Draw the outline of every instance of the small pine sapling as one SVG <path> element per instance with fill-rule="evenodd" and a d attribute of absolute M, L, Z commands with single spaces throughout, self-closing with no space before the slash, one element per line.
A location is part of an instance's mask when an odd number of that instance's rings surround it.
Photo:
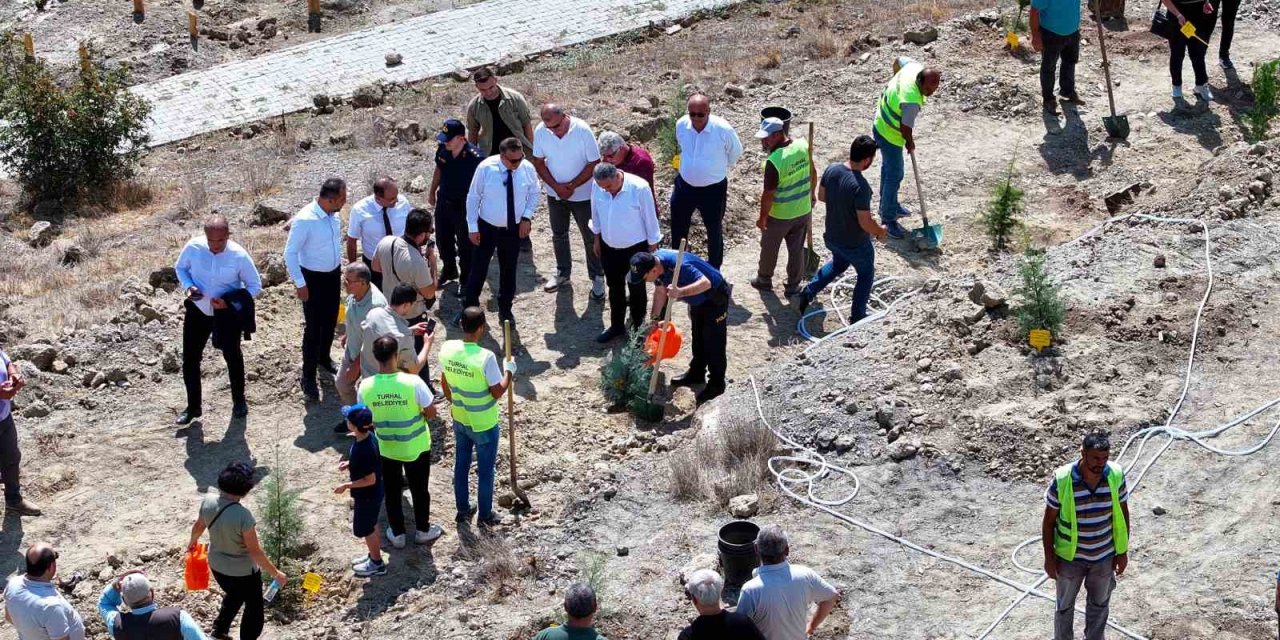
<path fill-rule="evenodd" d="M 1011 159 L 1004 177 L 995 187 L 992 199 L 981 216 L 986 231 L 992 242 L 992 250 L 998 252 L 1007 250 L 1014 232 L 1022 225 L 1019 218 L 1023 212 L 1024 191 L 1018 188 L 1015 183 L 1016 174 L 1013 161 Z"/>
<path fill-rule="evenodd" d="M 1048 330 L 1053 337 L 1059 335 L 1065 316 L 1065 307 L 1060 297 L 1058 285 L 1052 282 L 1045 269 L 1043 251 L 1029 250 L 1017 268 L 1022 280 L 1020 294 L 1023 303 L 1014 310 L 1018 321 L 1020 334 L 1024 340 L 1028 339 L 1032 330 L 1039 329 Z"/>

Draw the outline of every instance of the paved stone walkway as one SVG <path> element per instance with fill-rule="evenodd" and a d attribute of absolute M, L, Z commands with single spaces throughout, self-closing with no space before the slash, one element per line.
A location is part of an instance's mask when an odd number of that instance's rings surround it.
<path fill-rule="evenodd" d="M 508 55 L 526 55 L 640 28 L 653 21 L 682 17 L 694 11 L 730 5 L 738 0 L 490 0 L 476 5 L 434 13 L 383 26 L 326 38 L 248 60 L 182 74 L 132 89 L 152 102 L 151 144 L 158 145 L 310 107 L 314 93 L 347 96 L 360 87 L 380 80 L 391 82 L 415 81 L 497 61 Z M 402 65 L 387 68 L 383 54 L 394 49 L 404 56 Z"/>

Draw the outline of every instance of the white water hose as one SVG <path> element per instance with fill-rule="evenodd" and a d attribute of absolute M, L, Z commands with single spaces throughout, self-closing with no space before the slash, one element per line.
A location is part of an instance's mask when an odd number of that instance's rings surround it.
<path fill-rule="evenodd" d="M 1056 602 L 1056 597 L 1038 590 L 1049 577 L 1041 569 L 1024 566 L 1017 559 L 1018 552 L 1042 539 L 1038 536 L 1027 539 L 1013 549 L 1010 558 L 1015 568 L 1040 578 L 1032 584 L 1022 584 L 966 561 L 931 550 L 836 510 L 854 499 L 860 488 L 859 479 L 850 469 L 829 463 L 821 454 L 792 440 L 771 425 L 764 414 L 756 381 L 752 375 L 751 384 L 757 412 L 763 424 L 781 441 L 795 451 L 794 455 L 770 457 L 768 465 L 781 490 L 794 499 L 831 515 L 842 521 L 911 549 L 972 571 L 1015 589 L 1021 592 L 980 635 L 979 640 L 987 638 L 1029 595 Z M 1111 218 L 1064 245 L 1073 244 L 1102 230 L 1107 226 L 1126 219 L 1136 219 L 1159 223 L 1196 225 L 1203 231 L 1207 285 L 1196 312 L 1182 389 L 1164 424 L 1139 430 L 1130 436 L 1114 461 L 1123 468 L 1137 468 L 1148 441 L 1157 436 L 1167 436 L 1165 443 L 1128 482 L 1130 495 L 1136 491 L 1143 478 L 1163 453 L 1177 440 L 1188 440 L 1216 454 L 1231 456 L 1246 456 L 1261 450 L 1280 432 L 1279 419 L 1266 437 L 1253 446 L 1236 450 L 1221 449 L 1205 442 L 1280 404 L 1280 396 L 1211 429 L 1192 431 L 1172 426 L 1182 408 L 1189 392 L 1202 317 L 1214 284 L 1209 226 L 1205 222 L 1193 219 L 1156 217 L 1144 214 L 1130 214 Z M 919 292 L 918 288 L 901 296 L 888 306 L 877 296 L 872 297 L 881 309 L 856 323 L 850 325 L 836 305 L 834 289 L 831 294 L 832 308 L 845 326 L 821 338 L 813 338 L 803 325 L 808 317 L 824 313 L 829 309 L 819 309 L 804 314 L 798 324 L 798 331 L 811 342 L 804 354 L 826 340 L 883 318 L 899 304 Z M 844 475 L 853 482 L 853 488 L 847 495 L 834 499 L 823 499 L 815 495 L 815 485 L 821 480 L 835 474 Z M 1107 625 L 1135 640 L 1147 640 L 1144 636 L 1109 621 Z M 1123 461 L 1130 447 L 1136 440 L 1138 445 L 1131 461 L 1126 465 Z M 836 287 L 848 287 L 849 275 L 836 282 Z M 903 278 L 892 277 L 877 281 L 874 287 Z M 813 471 L 805 471 L 790 464 L 813 467 Z M 802 493 L 794 489 L 802 485 Z"/>

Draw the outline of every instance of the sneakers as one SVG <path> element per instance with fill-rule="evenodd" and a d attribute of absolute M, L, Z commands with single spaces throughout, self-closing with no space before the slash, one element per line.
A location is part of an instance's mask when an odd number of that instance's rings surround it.
<path fill-rule="evenodd" d="M 1234 69 L 1234 65 L 1232 61 L 1228 58 L 1221 58 L 1219 61 L 1219 66 L 1224 69 Z"/>
<path fill-rule="evenodd" d="M 570 280 L 567 276 L 556 275 L 548 280 L 543 287 L 544 292 L 550 293 L 558 290 L 563 284 L 568 284 Z"/>
<path fill-rule="evenodd" d="M 441 403 L 446 399 L 442 391 L 434 386 L 435 385 L 428 384 L 428 387 L 433 397 L 433 404 L 437 404 Z"/>
<path fill-rule="evenodd" d="M 471 518 L 475 516 L 478 510 L 478 509 L 475 505 L 469 507 L 467 511 L 458 513 L 455 518 L 455 522 L 462 524 L 470 523 Z"/>
<path fill-rule="evenodd" d="M 606 294 L 606 287 L 605 278 L 602 276 L 597 276 L 593 278 L 591 292 L 590 294 L 592 299 L 599 300 L 603 299 Z"/>
<path fill-rule="evenodd" d="M 422 545 L 431 543 L 443 535 L 443 530 L 438 524 L 432 524 L 427 531 L 416 531 L 414 540 L 416 544 Z"/>
<path fill-rule="evenodd" d="M 1210 101 L 1214 99 L 1210 87 L 1207 83 L 1205 84 L 1195 86 L 1194 93 L 1202 99 L 1206 101 Z"/>
<path fill-rule="evenodd" d="M 1082 99 L 1075 92 L 1070 94 L 1059 94 L 1060 98 L 1068 103 L 1079 106 L 1083 106 L 1087 103 Z"/>
<path fill-rule="evenodd" d="M 1171 92 L 1172 98 L 1178 99 L 1183 98 L 1183 91 L 1181 86 L 1173 86 Z"/>
<path fill-rule="evenodd" d="M 906 229 L 901 226 L 900 224 L 895 221 L 891 221 L 884 223 L 884 227 L 885 227 L 889 236 L 896 239 L 902 239 L 906 237 L 907 233 Z"/>
<path fill-rule="evenodd" d="M 392 546 L 397 549 L 403 549 L 406 544 L 406 538 L 405 534 L 394 535 L 389 526 L 386 530 L 386 535 L 387 539 Z"/>
<path fill-rule="evenodd" d="M 178 415 L 174 422 L 176 425 L 186 425 L 202 416 L 202 411 L 198 409 L 187 409 Z"/>
<path fill-rule="evenodd" d="M 796 296 L 796 305 L 798 313 L 802 316 L 804 315 L 809 305 L 813 302 L 814 298 L 808 291 L 807 289 L 801 289 Z"/>
<path fill-rule="evenodd" d="M 491 515 L 487 518 L 479 518 L 477 522 L 482 529 L 491 529 L 501 525 L 501 519 L 495 515 Z"/>
<path fill-rule="evenodd" d="M 24 498 L 19 498 L 16 502 L 6 502 L 6 513 L 13 512 L 20 516 L 38 516 L 42 515 L 42 511 L 38 506 Z"/>
<path fill-rule="evenodd" d="M 387 562 L 375 562 L 370 558 L 366 558 L 364 562 L 353 566 L 353 572 L 358 577 L 367 577 L 383 575 L 387 573 Z"/>

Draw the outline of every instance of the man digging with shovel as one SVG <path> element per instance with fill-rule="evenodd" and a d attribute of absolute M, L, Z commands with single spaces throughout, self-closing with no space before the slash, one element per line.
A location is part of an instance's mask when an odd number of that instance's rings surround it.
<path fill-rule="evenodd" d="M 882 154 L 880 179 L 881 199 L 879 209 L 881 221 L 892 238 L 904 239 L 908 232 L 897 222 L 898 218 L 910 215 L 910 211 L 901 205 L 898 199 L 898 191 L 905 174 L 904 149 L 914 155 L 915 143 L 913 132 L 918 117 L 928 97 L 933 95 L 940 85 L 942 74 L 940 70 L 926 67 L 910 58 L 904 56 L 895 61 L 893 67 L 894 74 L 880 96 L 874 123 L 874 138 Z"/>

